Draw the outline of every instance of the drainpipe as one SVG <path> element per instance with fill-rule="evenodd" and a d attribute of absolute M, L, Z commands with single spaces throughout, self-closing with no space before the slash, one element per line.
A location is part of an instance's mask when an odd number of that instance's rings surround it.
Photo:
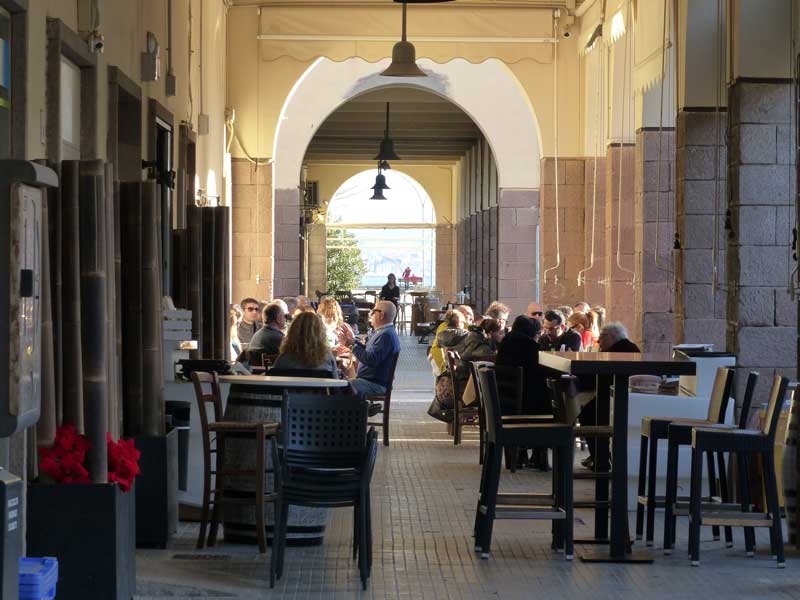
<path fill-rule="evenodd" d="M 167 0 L 167 42 L 168 64 L 167 72 L 165 80 L 165 95 L 169 97 L 176 95 L 176 79 L 173 67 L 172 36 L 173 30 L 173 0 Z"/>

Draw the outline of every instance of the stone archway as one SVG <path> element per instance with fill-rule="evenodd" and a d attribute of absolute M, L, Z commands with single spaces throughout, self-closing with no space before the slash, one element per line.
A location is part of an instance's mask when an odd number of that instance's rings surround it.
<path fill-rule="evenodd" d="M 339 63 L 323 58 L 316 61 L 295 84 L 282 109 L 273 150 L 273 200 L 274 220 L 273 287 L 275 296 L 297 294 L 299 287 L 299 253 L 298 234 L 300 192 L 298 187 L 305 152 L 316 130 L 333 111 L 346 102 L 369 91 L 398 86 L 418 88 L 438 95 L 452 102 L 470 116 L 483 133 L 494 155 L 498 174 L 498 297 L 520 312 L 530 300 L 538 296 L 538 216 L 541 148 L 540 129 L 530 100 L 513 74 L 501 61 L 493 58 L 477 65 L 458 58 L 442 65 L 423 58 L 419 63 L 429 76 L 401 81 L 379 75 L 389 63 L 388 59 L 373 64 L 356 57 Z"/>

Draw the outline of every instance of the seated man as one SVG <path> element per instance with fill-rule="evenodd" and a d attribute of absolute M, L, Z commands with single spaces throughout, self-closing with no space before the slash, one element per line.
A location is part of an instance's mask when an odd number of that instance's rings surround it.
<path fill-rule="evenodd" d="M 628 339 L 628 333 L 624 325 L 618 322 L 611 322 L 604 326 L 598 339 L 600 352 L 614 352 L 639 353 L 641 349 Z M 596 395 L 582 408 L 579 418 L 581 424 L 585 426 L 592 426 L 598 424 Z M 582 465 L 589 469 L 594 470 L 595 457 L 598 440 L 587 436 L 587 440 L 590 456 L 582 461 Z M 602 442 L 607 444 L 608 440 Z"/>
<path fill-rule="evenodd" d="M 240 304 L 242 311 L 242 318 L 237 327 L 237 332 L 238 338 L 244 349 L 247 348 L 252 338 L 259 328 L 257 321 L 259 302 L 254 298 L 248 297 L 241 300 Z"/>
<path fill-rule="evenodd" d="M 282 342 L 284 338 L 285 332 L 286 319 L 283 305 L 277 301 L 273 301 L 264 308 L 263 315 L 264 326 L 252 336 L 248 350 L 253 351 L 258 351 L 268 354 L 278 354 Z"/>
<path fill-rule="evenodd" d="M 356 378 L 350 381 L 351 387 L 358 393 L 369 395 L 378 395 L 385 394 L 389 383 L 392 356 L 400 351 L 400 342 L 393 323 L 396 313 L 396 308 L 392 302 L 386 301 L 378 301 L 370 314 L 370 323 L 373 328 L 374 332 L 366 344 L 357 340 L 352 347 L 352 353 L 359 362 Z"/>
<path fill-rule="evenodd" d="M 542 326 L 542 335 L 539 342 L 542 350 L 546 351 L 559 350 L 560 346 L 560 340 L 565 331 L 565 317 L 559 310 L 549 310 L 544 313 L 544 318 Z"/>
<path fill-rule="evenodd" d="M 525 317 L 536 319 L 542 322 L 544 313 L 542 309 L 541 304 L 537 302 L 531 302 L 528 306 L 526 310 Z"/>

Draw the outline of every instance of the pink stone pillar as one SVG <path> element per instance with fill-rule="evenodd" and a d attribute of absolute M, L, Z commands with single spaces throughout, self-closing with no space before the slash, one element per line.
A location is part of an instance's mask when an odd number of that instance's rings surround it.
<path fill-rule="evenodd" d="M 538 229 L 539 219 L 539 190 L 529 189 L 500 189 L 498 193 L 497 246 L 498 263 L 497 274 L 497 299 L 509 305 L 512 315 L 522 314 L 529 303 L 539 297 Z"/>

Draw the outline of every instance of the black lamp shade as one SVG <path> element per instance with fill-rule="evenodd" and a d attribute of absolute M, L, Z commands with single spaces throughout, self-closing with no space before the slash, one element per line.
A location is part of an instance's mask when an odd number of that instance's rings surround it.
<path fill-rule="evenodd" d="M 370 188 L 374 190 L 373 196 L 369 199 L 374 200 L 387 200 L 387 198 L 383 195 L 383 191 L 390 189 L 386 183 L 385 176 L 380 173 L 376 176 L 375 185 Z"/>
<path fill-rule="evenodd" d="M 374 158 L 374 160 L 382 161 L 397 160 L 401 160 L 394 150 L 393 140 L 387 137 L 385 137 L 381 142 L 379 152 Z"/>

